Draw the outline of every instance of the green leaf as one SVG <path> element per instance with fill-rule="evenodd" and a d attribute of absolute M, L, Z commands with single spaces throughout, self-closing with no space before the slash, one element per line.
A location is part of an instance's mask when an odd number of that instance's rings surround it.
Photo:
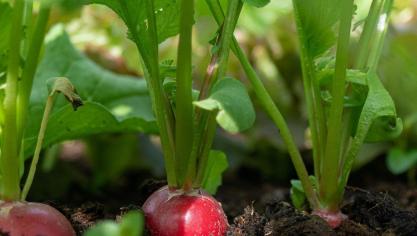
<path fill-rule="evenodd" d="M 203 189 L 205 190 L 212 195 L 216 193 L 218 188 L 222 183 L 222 174 L 228 167 L 228 161 L 226 156 L 223 152 L 214 150 L 211 150 L 209 154 L 208 160 L 203 179 L 202 184 Z"/>
<path fill-rule="evenodd" d="M 293 204 L 297 209 L 303 209 L 306 203 L 306 197 L 305 192 L 302 186 L 302 184 L 300 180 L 296 179 L 297 180 L 291 180 L 290 197 Z M 314 189 L 317 189 L 317 181 L 315 177 L 316 176 L 309 176 L 309 178 L 312 184 Z"/>
<path fill-rule="evenodd" d="M 144 34 L 148 29 L 147 24 L 145 1 L 141 0 L 87 0 L 86 3 L 91 4 L 93 3 L 106 5 L 118 14 L 129 28 L 129 33 L 132 40 L 137 43 L 144 43 L 142 38 Z M 158 42 L 161 43 L 166 39 L 179 33 L 179 3 L 175 0 L 154 0 L 154 6 L 157 25 Z"/>
<path fill-rule="evenodd" d="M 143 214 L 137 211 L 131 211 L 123 216 L 120 223 L 116 223 L 108 220 L 103 222 L 99 223 L 95 226 L 84 233 L 84 236 L 139 236 L 143 235 L 144 223 L 144 219 Z"/>
<path fill-rule="evenodd" d="M 262 7 L 266 6 L 269 2 L 270 4 L 270 0 L 243 0 L 243 2 L 249 5 L 254 6 L 259 8 Z"/>
<path fill-rule="evenodd" d="M 297 209 L 303 209 L 304 206 L 306 202 L 306 197 L 300 180 L 291 180 L 290 197 L 293 204 Z"/>
<path fill-rule="evenodd" d="M 375 73 L 372 73 L 367 76 L 369 91 L 360 116 L 356 135 L 362 136 L 366 134 L 365 139 L 366 142 L 377 142 L 392 139 L 399 136 L 402 131 L 402 120 L 397 117 L 395 106 L 391 97 L 382 84 L 378 77 Z"/>
<path fill-rule="evenodd" d="M 402 130 L 402 121 L 397 116 L 395 107 L 391 97 L 390 96 L 383 86 L 378 77 L 375 73 L 369 73 L 367 77 L 368 87 L 369 89 L 365 103 L 360 113 L 356 127 L 354 136 L 346 157 L 347 164 L 344 172 L 343 181 L 347 181 L 348 171 L 348 167 L 353 165 L 353 162 L 359 151 L 362 144 L 366 141 L 379 141 L 394 137 L 400 134 Z"/>
<path fill-rule="evenodd" d="M 346 81 L 350 87 L 351 92 L 344 97 L 344 106 L 352 108 L 353 107 L 362 107 L 366 99 L 367 89 L 368 91 L 367 84 L 367 79 L 366 81 L 367 74 L 357 70 L 347 70 L 347 74 Z M 326 102 L 326 104 L 330 105 L 332 101 L 331 91 L 332 83 L 334 76 L 334 68 L 328 69 L 327 68 L 319 71 L 317 76 L 319 80 L 321 95 L 322 99 Z"/>
<path fill-rule="evenodd" d="M 51 113 L 44 141 L 44 147 L 63 140 L 78 138 L 93 134 L 115 132 L 135 132 L 156 133 L 157 129 L 145 81 L 134 77 L 117 75 L 101 68 L 75 49 L 72 45 L 67 34 L 59 27 L 55 27 L 48 37 L 44 57 L 38 68 L 35 78 L 30 102 L 28 123 L 25 133 L 25 156 L 31 155 L 34 150 L 37 134 L 42 116 L 48 91 L 46 85 L 49 78 L 63 76 L 67 77 L 76 88 L 78 93 L 85 103 L 76 113 L 63 97 L 58 98 Z"/>
<path fill-rule="evenodd" d="M 414 167 L 417 165 L 417 150 L 415 149 L 405 151 L 401 149 L 397 148 L 394 148 L 389 151 L 386 161 L 387 166 L 390 171 L 394 174 L 401 174 Z"/>
<path fill-rule="evenodd" d="M 294 10 L 299 34 L 302 41 L 302 46 L 306 48 L 310 58 L 314 59 L 322 54 L 332 47 L 335 43 L 335 38 L 336 40 L 334 29 L 335 25 L 339 19 L 340 9 L 340 5 L 339 1 L 331 0 L 293 0 Z"/>
<path fill-rule="evenodd" d="M 203 100 L 194 102 L 195 105 L 206 110 L 218 112 L 216 119 L 219 125 L 224 129 L 232 133 L 236 133 L 247 129 L 251 127 L 255 120 L 255 112 L 251 101 L 244 85 L 238 80 L 231 78 L 225 78 L 216 82 L 209 97 Z"/>

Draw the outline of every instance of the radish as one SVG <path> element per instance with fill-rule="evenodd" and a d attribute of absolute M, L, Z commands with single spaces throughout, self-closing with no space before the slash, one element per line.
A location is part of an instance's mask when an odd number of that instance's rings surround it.
<path fill-rule="evenodd" d="M 217 123 L 228 132 L 235 134 L 251 127 L 254 123 L 256 114 L 245 86 L 237 79 L 226 77 L 230 48 L 234 46 L 233 33 L 243 4 L 241 0 L 228 0 L 227 14 L 215 41 L 210 62 L 204 75 L 198 77 L 205 78 L 197 83 L 199 88 L 193 87 L 193 63 L 192 59 L 193 25 L 195 21 L 195 0 L 180 0 L 172 4 L 161 4 L 151 0 L 141 1 L 141 7 L 137 8 L 133 2 L 92 0 L 91 3 L 103 4 L 111 8 L 124 20 L 141 57 L 141 64 L 148 87 L 162 148 L 167 179 L 167 186 L 152 194 L 143 206 L 148 228 L 153 235 L 171 236 L 212 235 L 225 235 L 228 225 L 226 218 L 220 204 L 201 188 L 213 194 L 221 183 L 221 174 L 227 167 L 227 160 L 224 153 L 211 149 L 217 128 Z M 159 43 L 179 32 L 179 36 L 176 65 L 170 65 L 174 62 L 159 64 Z M 164 21 L 177 24 L 178 27 L 165 27 Z M 169 33 L 164 32 L 169 29 Z"/>
<path fill-rule="evenodd" d="M 74 236 L 76 235 L 70 223 L 60 212 L 48 205 L 39 203 L 21 202 L 2 202 L 0 205 L 0 235 L 17 236 L 40 236 L 38 235 L 47 236 Z"/>
<path fill-rule="evenodd" d="M 143 210 L 146 218 L 146 223 L 152 235 L 165 236 L 197 236 L 201 235 L 220 236 L 225 235 L 228 225 L 227 219 L 223 211 L 220 203 L 206 192 L 199 190 L 195 190 L 189 193 L 185 193 L 180 190 L 169 190 L 168 186 L 165 186 L 152 194 L 146 201 L 143 206 Z"/>
<path fill-rule="evenodd" d="M 328 223 L 330 227 L 334 229 L 339 227 L 341 225 L 342 221 L 346 220 L 348 218 L 346 215 L 339 211 L 337 212 L 332 212 L 324 210 L 316 210 L 311 213 L 314 215 L 316 215 L 320 217 Z"/>

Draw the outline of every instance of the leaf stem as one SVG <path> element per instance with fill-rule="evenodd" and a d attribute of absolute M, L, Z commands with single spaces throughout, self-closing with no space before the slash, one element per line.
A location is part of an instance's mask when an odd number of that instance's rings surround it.
<path fill-rule="evenodd" d="M 366 64 L 368 59 L 369 53 L 371 46 L 371 42 L 375 32 L 379 17 L 383 1 L 384 0 L 373 0 L 370 9 L 369 15 L 367 16 L 363 31 L 360 37 L 358 49 L 358 54 L 355 65 L 355 68 L 362 70 L 366 69 Z"/>
<path fill-rule="evenodd" d="M 28 108 L 33 82 L 34 77 L 39 60 L 40 53 L 43 43 L 46 31 L 48 21 L 50 13 L 50 6 L 41 6 L 35 28 L 32 35 L 29 37 L 31 38 L 25 65 L 22 72 L 22 78 L 19 84 L 19 93 L 17 99 L 17 136 L 19 141 L 22 140 L 25 126 L 27 120 Z"/>
<path fill-rule="evenodd" d="M 178 184 L 179 186 L 183 186 L 185 190 L 189 190 L 192 186 L 193 176 L 186 178 L 188 168 L 194 169 L 191 173 L 195 173 L 195 167 L 195 162 L 189 162 L 193 144 L 193 136 L 194 132 L 193 121 L 192 86 L 192 29 L 194 18 L 194 0 L 181 0 L 180 32 L 178 54 L 176 86 L 176 105 L 175 110 L 176 121 L 175 129 L 176 161 Z"/>
<path fill-rule="evenodd" d="M 344 189 L 348 181 L 349 176 L 355 159 L 359 151 L 361 146 L 365 139 L 365 135 L 360 136 L 355 136 L 346 154 L 345 160 L 339 182 L 337 193 L 339 201 L 341 202 L 344 191 Z M 386 32 L 389 19 L 390 12 L 392 8 L 393 0 L 386 0 L 384 4 L 383 9 L 384 18 L 382 22 L 384 28 L 379 34 L 373 50 L 374 52 L 368 61 L 367 69 L 369 67 L 369 74 L 376 74 L 376 70 L 377 64 L 381 54 Z M 359 128 L 362 129 L 355 132 L 357 133 L 362 133 L 366 134 L 370 127 L 369 120 L 364 119 L 363 121 L 359 121 L 366 125 Z"/>
<path fill-rule="evenodd" d="M 385 37 L 387 32 L 389 20 L 390 11 L 391 11 L 393 4 L 393 0 L 385 0 L 383 4 L 382 11 L 378 18 L 378 22 L 376 26 L 377 33 L 374 35 L 376 38 L 374 41 L 374 46 L 370 52 L 368 60 L 367 65 L 368 66 L 370 71 L 376 71 L 380 57 L 381 57 L 382 51 L 384 45 Z"/>
<path fill-rule="evenodd" d="M 322 165 L 322 159 L 324 155 L 324 149 L 326 129 L 326 124 L 324 118 L 324 112 L 322 106 L 320 93 L 317 82 L 316 75 L 313 59 L 309 54 L 305 44 L 307 36 L 303 34 L 304 30 L 302 27 L 301 19 L 298 7 L 298 4 L 294 4 L 296 0 L 293 0 L 294 11 L 297 27 L 298 35 L 300 46 L 301 61 L 304 92 L 308 111 L 308 121 L 311 134 L 311 138 L 313 147 L 314 174 L 319 181 L 322 177 L 321 175 Z"/>
<path fill-rule="evenodd" d="M 18 142 L 16 134 L 17 129 L 16 118 L 16 100 L 18 92 L 18 84 L 20 61 L 20 49 L 22 37 L 22 26 L 24 7 L 24 0 L 16 0 L 13 8 L 12 29 L 10 37 L 9 56 L 6 86 L 4 104 L 4 110 L 5 112 L 2 142 L 1 170 L 3 182 L 3 191 L 1 196 L 3 200 L 18 200 L 20 195 L 19 178 L 19 167 Z"/>
<path fill-rule="evenodd" d="M 219 40 L 216 46 L 218 51 L 212 56 L 215 58 L 209 66 L 209 70 L 213 70 L 212 76 L 205 77 L 205 81 L 203 81 L 203 86 L 200 92 L 199 100 L 205 99 L 210 93 L 211 89 L 215 83 L 215 82 L 224 77 L 228 63 L 229 55 L 235 27 L 243 4 L 240 0 L 230 0 L 229 2 L 227 15 L 223 25 Z M 216 122 L 214 113 L 200 110 L 202 116 L 196 115 L 198 120 L 197 124 L 201 124 L 200 129 L 204 131 L 199 134 L 204 134 L 203 137 L 197 145 L 198 166 L 197 171 L 197 176 L 194 185 L 195 186 L 199 187 L 203 180 L 209 154 L 213 141 L 216 130 Z"/>
<path fill-rule="evenodd" d="M 340 134 L 343 133 L 343 119 L 345 87 L 346 75 L 348 60 L 348 56 L 353 7 L 353 0 L 343 0 L 341 6 L 343 10 L 341 16 L 339 28 L 339 36 L 337 46 L 335 72 L 332 87 L 332 100 L 329 113 L 328 130 L 325 154 L 323 162 L 322 176 L 326 177 L 320 179 L 319 186 L 322 202 L 325 208 L 331 211 L 337 211 L 339 206 L 339 202 L 335 202 L 337 195 L 338 183 L 340 171 L 338 167 L 342 154 L 341 152 L 342 138 Z"/>
<path fill-rule="evenodd" d="M 28 175 L 23 188 L 21 196 L 21 201 L 25 201 L 26 198 L 31 186 L 33 182 L 34 177 L 42 148 L 42 145 L 44 138 L 50 113 L 53 107 L 56 94 L 52 96 L 48 96 L 40 128 L 34 153 Z"/>
<path fill-rule="evenodd" d="M 167 175 L 168 187 L 177 188 L 178 186 L 175 163 L 175 147 L 174 130 L 173 126 L 174 120 L 171 108 L 163 89 L 162 82 L 159 75 L 158 50 L 158 41 L 156 21 L 154 10 L 154 0 L 145 0 L 145 4 L 148 23 L 148 27 L 147 34 L 150 47 L 149 49 L 145 49 L 139 42 L 139 35 L 134 36 L 137 46 L 143 55 L 146 55 L 144 50 L 150 51 L 150 56 L 145 62 L 143 56 L 141 58 L 141 62 L 143 66 L 145 77 L 148 83 L 150 93 L 157 122 L 159 129 L 162 146 L 164 153 L 165 168 Z M 136 27 L 130 27 L 131 29 L 135 29 Z"/>
<path fill-rule="evenodd" d="M 245 72 L 245 73 L 254 89 L 255 93 L 261 104 L 274 123 L 279 129 L 282 137 L 288 149 L 290 157 L 295 167 L 297 174 L 299 177 L 306 193 L 307 198 L 311 206 L 314 208 L 318 205 L 318 200 L 316 195 L 299 151 L 285 120 L 280 111 L 267 91 L 259 77 L 252 66 L 235 38 L 233 38 L 231 48 L 234 53 L 240 62 Z M 218 25 L 221 25 L 224 20 L 224 14 L 221 6 L 219 0 L 205 0 Z"/>

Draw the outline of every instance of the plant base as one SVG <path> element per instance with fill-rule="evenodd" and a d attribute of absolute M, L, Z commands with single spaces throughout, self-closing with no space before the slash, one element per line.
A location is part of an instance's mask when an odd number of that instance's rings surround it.
<path fill-rule="evenodd" d="M 343 220 L 347 219 L 347 216 L 343 214 L 343 213 L 339 211 L 337 212 L 333 212 L 326 210 L 320 209 L 322 210 L 316 210 L 311 213 L 314 215 L 316 215 L 320 217 L 326 221 L 329 225 L 330 227 L 334 229 L 338 227 L 339 227 Z"/>

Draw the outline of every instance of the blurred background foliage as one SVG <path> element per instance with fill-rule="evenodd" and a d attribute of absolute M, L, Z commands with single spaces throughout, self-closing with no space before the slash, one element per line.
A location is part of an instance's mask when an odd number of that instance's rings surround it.
<path fill-rule="evenodd" d="M 261 8 L 244 7 L 238 25 L 235 35 L 289 123 L 299 146 L 303 151 L 307 164 L 309 161 L 309 146 L 305 107 L 303 96 L 297 38 L 291 0 L 272 0 L 268 6 Z M 417 0 L 396 0 L 389 31 L 379 69 L 383 81 L 395 100 L 399 114 L 405 122 L 405 132 L 400 138 L 389 143 L 366 145 L 357 162 L 357 169 L 375 161 L 386 163 L 390 171 L 395 174 L 408 173 L 410 184 L 415 178 L 415 168 L 417 161 Z M 114 134 L 97 136 L 82 140 L 68 142 L 55 146 L 45 152 L 44 172 L 57 172 L 52 166 L 60 166 L 55 157 L 60 157 L 72 163 L 74 158 L 82 158 L 80 173 L 72 174 L 68 183 L 60 183 L 61 189 L 56 195 L 64 194 L 69 188 L 64 188 L 75 181 L 87 191 L 93 190 L 99 192 L 108 184 L 122 184 L 126 179 L 125 170 L 140 171 L 159 177 L 163 174 L 163 164 L 157 136 Z M 123 23 L 115 14 L 105 7 L 93 5 L 81 8 L 79 0 L 64 0 L 53 12 L 50 24 L 63 23 L 76 47 L 101 66 L 117 73 L 141 76 L 136 47 L 126 36 L 126 28 Z M 229 175 L 243 169 L 252 173 L 259 179 L 288 184 L 290 178 L 294 177 L 291 164 L 277 130 L 261 108 L 257 106 L 257 121 L 255 126 L 244 134 L 230 135 L 219 130 L 215 143 L 216 147 L 225 151 L 229 159 Z M 196 1 L 197 9 L 194 31 L 193 54 L 195 87 L 203 77 L 210 58 L 210 47 L 208 42 L 215 36 L 217 29 L 215 22 L 210 16 L 204 1 Z M 355 31 L 361 31 L 371 0 L 356 0 L 357 6 L 355 18 Z M 177 37 L 166 40 L 160 46 L 161 60 L 176 59 Z M 246 82 L 245 76 L 237 60 L 232 55 L 228 71 L 229 74 Z M 355 54 L 357 38 L 352 39 L 351 53 Z M 37 188 L 39 193 L 43 192 L 41 184 Z M 139 182 L 142 176 L 136 176 Z M 45 181 L 39 178 L 38 183 Z"/>

